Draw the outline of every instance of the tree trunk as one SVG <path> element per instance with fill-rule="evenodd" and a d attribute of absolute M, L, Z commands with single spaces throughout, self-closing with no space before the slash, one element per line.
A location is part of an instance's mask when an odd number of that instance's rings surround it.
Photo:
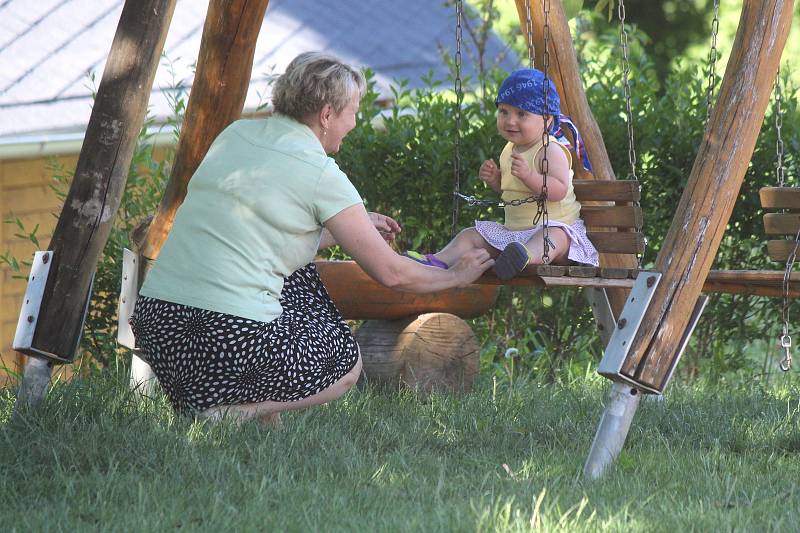
<path fill-rule="evenodd" d="M 374 383 L 396 387 L 401 383 L 424 394 L 434 391 L 470 391 L 478 372 L 480 345 L 468 324 L 456 316 L 446 313 L 427 313 L 418 317 L 392 321 L 380 320 L 366 321 L 355 333 L 361 351 L 364 373 L 368 380 Z"/>
<path fill-rule="evenodd" d="M 793 4 L 792 0 L 745 0 L 736 37 L 715 107 L 672 223 L 656 262 L 656 268 L 663 276 L 623 365 L 622 372 L 636 381 L 662 391 L 676 362 L 676 350 L 717 252 L 755 146 L 792 19 Z"/>
<path fill-rule="evenodd" d="M 170 231 L 178 208 L 185 198 L 189 181 L 218 134 L 241 115 L 249 85 L 256 43 L 269 0 L 211 0 L 205 22 L 195 76 L 182 128 L 174 165 L 161 202 L 148 231 L 141 253 L 147 258 L 155 260 Z"/>
<path fill-rule="evenodd" d="M 135 145 L 144 119 L 153 81 L 174 9 L 175 0 L 127 0 L 124 6 L 96 98 L 73 180 L 49 246 L 54 254 L 33 341 L 33 348 L 38 352 L 51 355 L 53 359 L 67 362 L 73 359 L 81 331 L 87 295 L 96 265 L 109 236 L 115 215 L 123 194 Z"/>

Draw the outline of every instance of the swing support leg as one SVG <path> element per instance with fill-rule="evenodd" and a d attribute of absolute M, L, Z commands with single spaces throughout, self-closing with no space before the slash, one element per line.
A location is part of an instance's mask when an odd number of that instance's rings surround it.
<path fill-rule="evenodd" d="M 13 416 L 19 416 L 22 411 L 34 409 L 39 405 L 46 395 L 48 386 L 50 384 L 53 365 L 50 361 L 34 357 L 28 357 L 24 369 L 23 378 L 14 407 L 14 411 Z"/>
<path fill-rule="evenodd" d="M 636 388 L 626 384 L 616 382 L 612 384 L 610 397 L 603 414 L 584 467 L 584 475 L 586 479 L 595 480 L 603 476 L 607 469 L 614 464 L 623 447 L 635 413 L 638 407 L 641 395 Z"/>

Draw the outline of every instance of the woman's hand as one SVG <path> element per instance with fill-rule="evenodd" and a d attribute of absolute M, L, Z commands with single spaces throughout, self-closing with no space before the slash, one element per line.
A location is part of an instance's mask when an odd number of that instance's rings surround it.
<path fill-rule="evenodd" d="M 461 280 L 458 286 L 463 287 L 472 283 L 476 280 L 487 270 L 494 265 L 494 261 L 486 249 L 473 249 L 463 254 L 460 260 L 450 267 L 449 270 L 454 272 Z"/>
<path fill-rule="evenodd" d="M 401 227 L 397 221 L 390 217 L 376 212 L 369 212 L 368 215 L 371 222 L 387 243 L 393 242 L 398 234 L 402 231 Z"/>
<path fill-rule="evenodd" d="M 494 160 L 485 160 L 479 170 L 479 179 L 485 183 L 496 192 L 500 192 L 501 180 L 501 175 L 500 170 Z"/>

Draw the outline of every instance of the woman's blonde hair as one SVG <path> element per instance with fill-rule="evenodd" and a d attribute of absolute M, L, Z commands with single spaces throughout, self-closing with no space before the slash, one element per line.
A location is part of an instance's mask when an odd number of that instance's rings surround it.
<path fill-rule="evenodd" d="M 358 91 L 360 97 L 366 91 L 366 83 L 362 73 L 331 55 L 320 52 L 307 52 L 299 55 L 288 65 L 286 71 L 276 81 L 273 88 L 272 99 L 275 111 L 286 115 L 302 122 L 315 113 L 319 112 L 325 104 L 330 104 L 336 113 L 341 113 L 353 96 L 354 92 Z"/>

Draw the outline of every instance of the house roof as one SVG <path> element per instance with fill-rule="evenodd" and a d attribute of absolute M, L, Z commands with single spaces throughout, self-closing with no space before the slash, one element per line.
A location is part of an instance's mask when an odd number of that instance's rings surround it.
<path fill-rule="evenodd" d="M 84 133 L 91 111 L 92 94 L 99 82 L 125 0 L 0 0 L 0 145 L 25 141 L 37 141 Z M 245 111 L 251 111 L 269 100 L 269 75 L 282 72 L 288 62 L 300 52 L 311 50 L 326 50 L 351 64 L 372 69 L 380 91 L 387 96 L 393 80 L 407 79 L 411 87 L 421 86 L 423 76 L 432 70 L 434 79 L 446 80 L 448 72 L 441 57 L 454 49 L 454 12 L 441 0 L 338 0 L 332 3 L 313 0 L 271 0 L 259 35 Z M 165 56 L 157 72 L 149 103 L 151 114 L 157 117 L 168 117 L 171 112 L 168 96 L 176 87 L 189 88 L 193 75 L 193 65 L 198 55 L 207 4 L 198 0 L 177 0 L 165 47 Z M 493 35 L 488 44 L 486 57 L 507 69 L 518 67 L 518 59 L 499 38 Z M 473 72 L 472 49 L 465 41 L 464 68 L 466 74 Z"/>

